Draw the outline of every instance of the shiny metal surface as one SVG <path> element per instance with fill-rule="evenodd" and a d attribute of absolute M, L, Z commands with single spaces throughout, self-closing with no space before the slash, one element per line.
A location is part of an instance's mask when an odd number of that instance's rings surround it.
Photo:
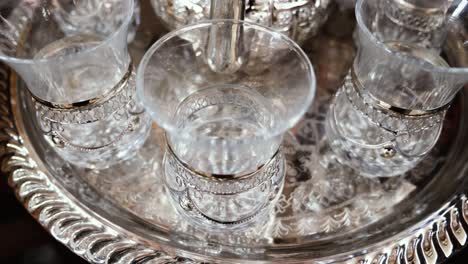
<path fill-rule="evenodd" d="M 213 26 L 210 33 L 209 40 L 207 40 L 207 59 L 208 64 L 213 71 L 223 73 L 231 73 L 237 71 L 242 66 L 243 60 L 243 30 L 241 25 L 237 24 L 234 24 L 230 27 L 222 29 Z M 244 20 L 245 12 L 245 0 L 211 0 L 210 6 L 214 7 L 210 9 L 210 19 L 225 19 Z"/>
<path fill-rule="evenodd" d="M 287 35 L 299 43 L 303 42 L 313 35 L 315 35 L 328 18 L 329 14 L 333 7 L 333 1 L 329 0 L 250 0 L 245 2 L 245 19 L 274 29 Z M 171 30 L 178 28 L 184 25 L 191 24 L 210 18 L 211 4 L 210 0 L 150 0 L 155 12 L 167 28 Z M 215 1 L 219 3 L 223 1 Z M 226 17 L 225 13 L 222 17 Z M 235 8 L 229 10 L 235 10 Z"/>
<path fill-rule="evenodd" d="M 3 67 L 0 73 L 0 131 L 2 170 L 10 173 L 10 184 L 25 207 L 51 234 L 77 254 L 94 263 L 242 262 L 311 263 L 438 263 L 466 244 L 468 228 L 468 210 L 466 172 L 468 162 L 467 111 L 468 96 L 464 90 L 449 110 L 442 135 L 432 153 L 414 170 L 402 177 L 391 179 L 365 179 L 334 163 L 322 146 L 326 138 L 323 127 L 330 97 L 342 81 L 348 70 L 354 54 L 350 14 L 334 14 L 340 17 L 330 22 L 319 36 L 307 42 L 304 46 L 316 68 L 319 88 L 317 99 L 302 121 L 286 136 L 283 150 L 287 159 L 287 175 L 283 194 L 267 224 L 251 228 L 242 232 L 208 233 L 194 227 L 179 217 L 170 205 L 161 181 L 161 164 L 165 146 L 161 129 L 154 125 L 150 139 L 132 160 L 102 171 L 79 169 L 61 160 L 48 146 L 38 132 L 31 97 L 13 73 Z M 143 14 L 143 25 L 132 45 L 134 60 L 138 59 L 156 34 L 151 32 L 155 25 L 147 26 L 152 16 Z"/>

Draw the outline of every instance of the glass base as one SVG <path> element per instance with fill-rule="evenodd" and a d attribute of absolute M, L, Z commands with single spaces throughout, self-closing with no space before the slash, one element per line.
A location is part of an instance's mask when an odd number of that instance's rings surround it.
<path fill-rule="evenodd" d="M 143 144 L 148 136 L 151 126 L 151 120 L 144 110 L 135 100 L 135 91 L 134 74 L 130 71 L 129 78 L 120 87 L 116 87 L 107 95 L 102 97 L 99 103 L 82 106 L 74 106 L 66 109 L 53 107 L 38 101 L 35 102 L 36 112 L 42 131 L 47 141 L 63 159 L 77 166 L 92 169 L 103 169 L 122 161 L 131 158 Z"/>
<path fill-rule="evenodd" d="M 165 186 L 172 199 L 170 200 L 180 215 L 202 228 L 215 232 L 226 229 L 236 229 L 250 227 L 262 222 L 262 218 L 267 220 L 282 192 L 286 169 L 284 156 L 280 151 L 267 163 L 257 171 L 251 174 L 246 178 L 225 180 L 208 178 L 204 175 L 200 175 L 185 166 L 171 151 L 167 150 L 164 158 Z"/>
<path fill-rule="evenodd" d="M 418 117 L 401 114 L 382 109 L 370 103 L 361 96 L 362 91 L 357 90 L 351 76 L 347 75 L 344 84 L 337 92 L 334 99 L 330 106 L 325 127 L 330 147 L 340 162 L 355 169 L 367 177 L 392 177 L 401 175 L 412 169 L 429 153 L 436 143 L 441 132 L 445 111 L 436 112 L 430 115 Z"/>

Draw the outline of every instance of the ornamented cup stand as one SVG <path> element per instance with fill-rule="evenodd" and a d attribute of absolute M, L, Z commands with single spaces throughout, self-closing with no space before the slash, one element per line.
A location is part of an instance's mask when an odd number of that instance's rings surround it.
<path fill-rule="evenodd" d="M 319 91 L 316 101 L 301 123 L 295 127 L 287 137 L 284 149 L 288 164 L 286 186 L 270 222 L 258 230 L 249 230 L 240 234 L 209 234 L 192 227 L 177 217 L 168 202 L 156 173 L 161 169 L 163 131 L 154 126 L 151 138 L 135 158 L 120 165 L 104 171 L 95 171 L 79 169 L 65 163 L 53 153 L 40 136 L 31 114 L 33 104 L 23 85 L 9 69 L 3 66 L 0 72 L 0 136 L 1 170 L 9 175 L 10 184 L 25 207 L 54 237 L 80 256 L 93 263 L 144 263 L 253 262 L 266 261 L 280 263 L 301 261 L 343 263 L 438 263 L 466 245 L 468 226 L 468 186 L 465 178 L 468 153 L 464 136 L 468 132 L 466 116 L 467 95 L 462 91 L 447 115 L 442 135 L 432 154 L 403 179 L 374 181 L 356 177 L 348 177 L 360 188 L 348 190 L 338 193 L 330 193 L 327 188 L 328 179 L 321 178 L 314 156 L 320 155 L 323 138 L 323 122 L 330 97 L 346 73 L 353 54 L 350 32 L 339 32 L 350 22 L 343 17 L 329 23 L 323 33 L 305 45 L 317 70 Z M 135 61 L 141 55 L 154 34 L 149 32 L 147 25 L 139 31 L 132 46 Z M 143 23 L 154 20 L 151 15 L 143 13 Z M 322 186 L 318 192 L 314 184 Z M 383 206 L 382 200 L 391 205 Z"/>

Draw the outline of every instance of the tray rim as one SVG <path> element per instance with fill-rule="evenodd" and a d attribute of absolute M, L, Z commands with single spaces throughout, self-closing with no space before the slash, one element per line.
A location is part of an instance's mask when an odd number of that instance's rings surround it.
<path fill-rule="evenodd" d="M 179 249 L 161 248 L 162 245 L 147 244 L 126 234 L 122 234 L 122 230 L 111 223 L 105 221 L 91 212 L 58 186 L 44 171 L 40 161 L 35 160 L 35 154 L 19 118 L 21 114 L 16 96 L 16 75 L 3 65 L 0 71 L 0 105 L 5 106 L 0 108 L 0 137 L 5 148 L 0 153 L 2 164 L 1 169 L 4 173 L 9 174 L 9 183 L 19 200 L 39 223 L 59 241 L 64 244 L 76 254 L 93 263 L 99 263 L 106 262 L 112 259 L 117 262 L 116 257 L 125 263 L 146 259 L 151 260 L 184 262 L 189 261 L 203 261 L 203 257 L 191 252 L 174 252 Z M 348 257 L 345 263 L 374 263 L 371 261 L 385 261 L 375 263 L 390 263 L 391 257 L 405 255 L 408 260 L 412 258 L 420 262 L 424 260 L 428 263 L 436 263 L 437 259 L 436 245 L 442 249 L 445 257 L 450 257 L 454 252 L 454 243 L 464 247 L 467 239 L 468 209 L 468 201 L 464 192 L 453 196 L 451 200 L 447 202 L 446 208 L 441 208 L 426 219 L 410 228 L 388 238 L 377 245 L 372 250 L 362 249 L 357 252 L 349 252 Z M 84 230 L 99 230 L 89 235 L 82 236 L 76 241 L 71 236 L 67 237 L 61 232 L 55 233 L 61 223 L 74 217 L 79 217 Z M 112 241 L 107 246 L 112 249 L 104 256 L 91 253 L 91 246 L 105 238 Z M 77 250 L 73 245 L 87 242 L 86 250 Z M 421 253 L 411 256 L 406 253 L 416 249 Z M 447 240 L 441 239 L 441 232 L 446 235 Z M 424 240 L 430 243 L 428 248 L 423 245 Z M 399 236 L 403 237 L 397 241 L 393 239 Z"/>
<path fill-rule="evenodd" d="M 1 171 L 9 175 L 9 185 L 13 188 L 18 199 L 33 217 L 56 239 L 76 254 L 93 263 L 145 263 L 153 261 L 185 263 L 183 262 L 203 262 L 205 257 L 195 253 L 157 243 L 135 235 L 93 212 L 65 190 L 51 178 L 38 158 L 22 123 L 20 106 L 17 100 L 16 74 L 3 64 L 0 67 L 0 143 L 0 151 Z M 435 211 L 425 219 L 404 230 L 390 236 L 374 245 L 333 256 L 334 263 L 395 263 L 391 261 L 399 259 L 412 263 L 435 263 L 454 254 L 456 247 L 465 246 L 468 234 L 468 208 L 467 189 L 454 194 L 440 209 Z M 92 247 L 106 240 L 105 250 L 94 252 Z M 235 262 L 241 259 L 219 258 L 224 262 Z M 329 261 L 328 257 L 309 261 Z M 74 230 L 71 234 L 66 231 L 70 229 Z M 217 260 L 210 255 L 209 260 Z M 77 220 L 68 223 L 71 218 Z M 77 240 L 75 236 L 80 233 Z M 255 262 L 242 259 L 242 261 Z"/>

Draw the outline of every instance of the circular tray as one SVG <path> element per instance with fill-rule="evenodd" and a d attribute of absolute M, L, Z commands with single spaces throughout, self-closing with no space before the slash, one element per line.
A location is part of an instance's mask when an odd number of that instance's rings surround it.
<path fill-rule="evenodd" d="M 303 45 L 314 65 L 318 80 L 318 92 L 315 102 L 303 119 L 285 138 L 283 150 L 287 158 L 287 173 L 284 191 L 267 224 L 241 231 L 209 233 L 194 226 L 178 216 L 170 205 L 161 180 L 161 165 L 164 148 L 161 129 L 154 125 L 150 138 L 134 158 L 106 170 L 99 171 L 79 169 L 61 160 L 47 144 L 38 131 L 30 96 L 23 84 L 9 69 L 3 66 L 0 71 L 0 152 L 2 158 L 1 169 L 10 174 L 10 184 L 25 207 L 53 236 L 77 254 L 93 263 L 252 262 L 299 263 L 438 263 L 465 245 L 467 238 L 468 209 L 466 172 L 468 161 L 467 115 L 468 95 L 464 91 L 457 97 L 446 118 L 443 132 L 434 150 L 414 170 L 400 177 L 385 179 L 365 179 L 338 165 L 323 169 L 324 158 L 322 144 L 325 140 L 323 125 L 330 98 L 346 74 L 354 55 L 352 40 L 353 20 L 351 13 L 336 13 L 319 35 Z M 161 33 L 150 7 L 143 1 L 143 24 L 130 48 L 137 63 L 145 50 Z"/>

